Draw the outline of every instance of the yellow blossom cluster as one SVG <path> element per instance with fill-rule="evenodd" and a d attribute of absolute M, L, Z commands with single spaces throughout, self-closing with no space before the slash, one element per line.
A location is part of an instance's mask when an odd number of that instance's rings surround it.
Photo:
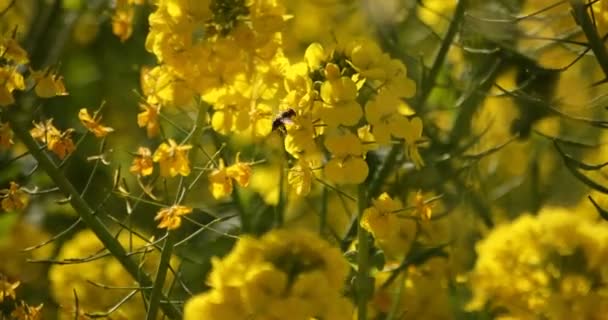
<path fill-rule="evenodd" d="M 301 159 L 292 175 L 292 181 L 297 182 L 294 186 L 301 193 L 309 189 L 310 175 L 297 173 L 307 171 L 301 168 L 311 168 L 324 150 L 319 146 L 322 142 L 330 157 L 323 166 L 325 175 L 330 181 L 339 184 L 355 184 L 363 182 L 368 176 L 369 171 L 365 158 L 367 152 L 393 143 L 392 139 L 401 139 L 410 158 L 418 166 L 424 164 L 416 148 L 422 137 L 422 124 L 418 118 L 410 119 L 400 111 L 408 107 L 403 99 L 412 97 L 415 92 L 415 83 L 407 77 L 407 71 L 404 63 L 385 54 L 372 40 L 357 40 L 327 48 L 318 43 L 313 43 L 306 49 L 304 61 L 288 66 L 285 77 L 285 87 L 286 95 L 282 103 L 293 107 L 296 114 L 286 126 L 285 148 L 294 158 Z"/>
<path fill-rule="evenodd" d="M 271 128 L 271 108 L 258 100 L 269 100 L 273 98 L 280 82 L 279 74 L 280 66 L 287 62 L 282 56 L 280 46 L 282 41 L 280 32 L 287 18 L 284 7 L 276 0 L 232 0 L 228 1 L 208 0 L 194 2 L 183 0 L 162 0 L 157 2 L 157 8 L 149 17 L 150 28 L 145 47 L 157 57 L 159 66 L 142 69 L 142 86 L 148 104 L 155 106 L 182 106 L 192 104 L 194 95 L 200 96 L 213 107 L 212 124 L 215 131 L 222 133 L 251 131 L 254 135 L 267 135 Z"/>
<path fill-rule="evenodd" d="M 61 306 L 60 319 L 74 319 L 74 313 L 77 302 L 79 312 L 107 312 L 132 291 L 130 287 L 138 286 L 137 282 L 124 270 L 119 261 L 112 257 L 98 257 L 103 254 L 103 246 L 91 230 L 85 230 L 78 233 L 62 247 L 57 257 L 59 260 L 72 259 L 73 263 L 53 265 L 49 271 L 49 277 L 52 295 L 57 303 Z M 117 239 L 128 251 L 140 253 L 132 256 L 138 258 L 143 271 L 150 272 L 155 271 L 160 257 L 159 253 L 147 248 L 145 241 L 127 232 L 121 232 Z M 145 318 L 146 311 L 145 304 L 136 294 L 130 298 L 111 314 L 111 318 L 126 319 L 138 319 Z M 168 275 L 165 285 L 169 285 L 173 277 Z M 79 263 L 78 259 L 91 260 L 84 263 Z M 174 265 L 178 261 L 174 259 L 170 262 Z"/>
<path fill-rule="evenodd" d="M 352 307 L 349 301 L 340 294 L 349 268 L 339 249 L 331 247 L 328 243 L 309 231 L 281 229 L 272 231 L 258 239 L 246 236 L 241 238 L 230 253 L 222 259 L 216 258 L 212 260 L 213 269 L 208 279 L 209 291 L 195 296 L 186 303 L 184 320 L 203 319 L 261 319 L 276 320 L 283 319 L 308 320 L 312 318 L 337 320 L 342 319 L 352 319 Z"/>
<path fill-rule="evenodd" d="M 524 215 L 509 223 L 496 227 L 476 247 L 478 258 L 470 277 L 470 283 L 473 293 L 473 298 L 468 307 L 472 310 L 480 310 L 487 307 L 506 316 L 522 319 L 605 319 L 608 309 L 606 302 L 608 289 L 607 284 L 608 268 L 605 262 L 608 255 L 608 224 L 584 217 L 564 208 L 546 207 L 536 216 Z"/>

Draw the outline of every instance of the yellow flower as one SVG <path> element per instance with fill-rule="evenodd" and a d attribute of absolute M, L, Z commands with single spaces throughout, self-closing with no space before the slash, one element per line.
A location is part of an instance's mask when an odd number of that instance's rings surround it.
<path fill-rule="evenodd" d="M 17 70 L 15 67 L 0 67 L 0 106 L 7 106 L 12 105 L 15 101 L 11 93 L 15 90 L 25 90 L 25 83 L 23 77 Z"/>
<path fill-rule="evenodd" d="M 146 127 L 147 136 L 150 138 L 154 137 L 158 135 L 160 131 L 160 127 L 158 119 L 160 109 L 160 105 L 153 105 L 145 103 L 140 103 L 140 107 L 143 111 L 137 115 L 137 122 L 139 127 Z"/>
<path fill-rule="evenodd" d="M 4 189 L 0 190 L 1 198 L 2 198 L 1 205 L 2 209 L 6 211 L 21 211 L 27 206 L 29 202 L 29 198 L 27 194 L 21 190 L 19 185 L 11 180 L 9 189 Z"/>
<path fill-rule="evenodd" d="M 63 132 L 59 131 L 53 124 L 53 119 L 51 118 L 44 122 L 36 123 L 34 121 L 34 128 L 30 132 L 33 138 L 45 144 L 47 148 L 57 155 L 59 159 L 64 159 L 66 155 L 72 153 L 75 149 L 71 136 L 74 130 L 70 128 Z"/>
<path fill-rule="evenodd" d="M 289 319 L 308 320 L 312 318 L 333 319 L 352 319 L 352 306 L 342 295 L 344 282 L 349 270 L 349 266 L 339 250 L 331 246 L 315 234 L 305 230 L 273 230 L 259 239 L 255 239 L 247 236 L 241 237 L 231 252 L 222 259 L 213 258 L 212 263 L 213 268 L 208 280 L 211 290 L 193 297 L 187 302 L 184 311 L 184 319 L 221 319 L 234 320 L 247 318 L 264 319 Z"/>
<path fill-rule="evenodd" d="M 478 258 L 469 278 L 473 296 L 467 308 L 471 310 L 501 310 L 505 315 L 515 318 L 526 318 L 558 320 L 563 319 L 602 319 L 598 315 L 608 315 L 608 306 L 605 302 L 608 285 L 603 279 L 606 275 L 606 258 L 608 254 L 608 224 L 582 215 L 570 209 L 545 207 L 535 216 L 526 214 L 509 223 L 495 227 L 476 247 Z"/>
<path fill-rule="evenodd" d="M 4 123 L 0 122 L 0 150 L 2 149 L 6 149 L 10 148 L 10 146 L 14 144 L 13 139 L 12 141 L 13 133 L 9 123 Z"/>
<path fill-rule="evenodd" d="M 143 176 L 147 176 L 153 174 L 153 161 L 150 149 L 145 147 L 139 147 L 134 159 L 130 168 L 130 173 L 137 174 Z"/>
<path fill-rule="evenodd" d="M 22 48 L 16 39 L 9 37 L 4 36 L 0 36 L 0 56 L 10 62 L 23 65 L 28 64 L 29 60 L 27 52 Z"/>
<path fill-rule="evenodd" d="M 63 96 L 68 95 L 65 86 L 63 82 L 63 77 L 56 74 L 47 69 L 42 71 L 32 71 L 31 75 L 32 79 L 36 82 L 35 88 L 35 92 L 38 97 L 45 98 L 51 98 L 57 96 Z"/>
<path fill-rule="evenodd" d="M 161 220 L 157 227 L 160 228 L 165 228 L 169 230 L 173 230 L 179 228 L 181 225 L 182 216 L 188 214 L 192 212 L 192 208 L 190 207 L 179 205 L 173 205 L 173 206 L 159 210 L 154 220 Z"/>
<path fill-rule="evenodd" d="M 326 148 L 332 153 L 333 157 L 324 167 L 325 174 L 328 179 L 338 184 L 358 184 L 363 182 L 367 177 L 369 173 L 369 168 L 366 162 L 363 158 L 364 150 L 363 145 L 357 135 L 349 131 L 336 130 L 327 134 L 325 141 Z"/>
<path fill-rule="evenodd" d="M 396 135 L 405 139 L 405 146 L 409 159 L 413 162 L 417 169 L 419 169 L 424 166 L 424 162 L 419 152 L 418 148 L 418 144 L 422 138 L 423 126 L 422 121 L 418 116 L 404 123 L 405 125 L 401 127 L 401 132 Z"/>
<path fill-rule="evenodd" d="M 118 5 L 112 17 L 112 30 L 114 35 L 118 36 L 121 41 L 123 42 L 130 38 L 133 30 L 133 26 L 134 8 L 130 7 L 118 7 Z"/>
<path fill-rule="evenodd" d="M 220 157 L 218 168 L 211 172 L 208 177 L 209 183 L 209 187 L 212 194 L 215 199 L 219 199 L 231 194 L 233 189 L 233 184 L 230 176 L 228 176 L 224 161 Z"/>
<path fill-rule="evenodd" d="M 369 168 L 365 160 L 361 157 L 347 156 L 343 158 L 334 158 L 324 165 L 324 173 L 329 180 L 337 184 L 359 184 L 364 182 L 369 173 Z"/>
<path fill-rule="evenodd" d="M 114 129 L 110 127 L 103 126 L 100 122 L 102 117 L 96 113 L 91 117 L 88 112 L 87 108 L 82 108 L 79 112 L 78 116 L 83 125 L 98 138 L 104 137 L 108 134 L 114 131 Z"/>
<path fill-rule="evenodd" d="M 422 193 L 420 190 L 416 192 L 415 199 L 414 198 L 416 214 L 424 220 L 430 220 L 432 215 L 432 205 L 430 204 L 425 203 L 425 201 L 423 197 Z"/>
<path fill-rule="evenodd" d="M 295 192 L 298 196 L 306 196 L 310 192 L 314 176 L 309 161 L 300 158 L 296 165 L 291 168 L 288 173 L 288 184 L 294 188 Z"/>
<path fill-rule="evenodd" d="M 160 163 L 160 174 L 164 177 L 174 177 L 177 175 L 188 176 L 191 171 L 188 156 L 188 151 L 193 147 L 190 145 L 178 145 L 173 139 L 169 139 L 168 143 L 162 143 L 153 154 L 153 161 Z"/>
<path fill-rule="evenodd" d="M 226 168 L 223 159 L 219 159 L 219 165 L 208 177 L 210 183 L 209 188 L 214 198 L 219 199 L 232 193 L 233 189 L 233 185 L 232 178 L 242 187 L 247 187 L 252 173 L 251 165 L 239 161 L 240 154 L 237 153 L 234 165 L 232 165 Z"/>
<path fill-rule="evenodd" d="M 14 300 L 15 300 L 16 296 L 15 289 L 20 286 L 20 282 L 18 281 L 11 283 L 5 279 L 0 279 L 0 303 L 4 302 L 5 298 L 10 298 Z"/>
<path fill-rule="evenodd" d="M 398 260 L 408 253 L 414 239 L 416 231 L 416 225 L 415 221 L 398 216 L 398 212 L 404 208 L 400 201 L 392 199 L 387 193 L 383 193 L 376 199 L 372 200 L 372 206 L 364 210 L 363 216 L 361 222 L 361 226 L 372 234 L 378 247 L 382 249 L 388 260 Z"/>
<path fill-rule="evenodd" d="M 251 176 L 252 170 L 250 165 L 239 161 L 240 153 L 237 153 L 235 163 L 226 169 L 226 175 L 234 179 L 239 185 L 243 187 L 247 187 Z"/>
<path fill-rule="evenodd" d="M 43 304 L 39 304 L 39 305 L 34 307 L 27 304 L 22 300 L 19 305 L 11 312 L 11 319 L 22 320 L 42 320 L 42 310 Z"/>

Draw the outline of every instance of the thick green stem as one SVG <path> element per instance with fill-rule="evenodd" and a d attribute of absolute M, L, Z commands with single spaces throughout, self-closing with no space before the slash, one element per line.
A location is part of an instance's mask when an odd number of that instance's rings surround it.
<path fill-rule="evenodd" d="M 362 227 L 360 222 L 363 216 L 363 213 L 367 206 L 367 200 L 366 189 L 364 185 L 360 185 L 358 188 L 358 227 L 357 232 L 358 242 L 357 263 L 358 267 L 357 274 L 357 302 L 358 320 L 367 320 L 367 304 L 371 294 L 371 280 L 369 276 L 369 244 L 370 238 L 368 232 Z"/>
<path fill-rule="evenodd" d="M 606 79 L 608 79 L 608 53 L 605 48 L 604 41 L 601 39 L 593 22 L 587 12 L 589 6 L 581 0 L 570 0 L 570 2 L 576 22 L 582 29 L 589 43 L 588 44 L 605 75 Z"/>
<path fill-rule="evenodd" d="M 6 112 L 7 116 L 13 130 L 18 139 L 25 145 L 31 154 L 37 161 L 39 166 L 53 181 L 56 185 L 69 199 L 71 205 L 85 223 L 95 234 L 105 247 L 120 263 L 131 276 L 138 281 L 141 287 L 146 288 L 152 287 L 153 283 L 151 279 L 141 271 L 137 263 L 128 256 L 126 251 L 114 237 L 104 224 L 95 216 L 95 213 L 65 176 L 55 165 L 45 152 L 43 151 L 32 137 L 26 128 L 26 124 L 17 121 L 17 116 L 16 112 Z M 166 316 L 172 319 L 181 319 L 181 313 L 173 304 L 162 304 L 161 307 Z M 149 295 L 149 289 L 143 289 L 144 295 Z M 163 300 L 167 300 L 166 298 L 161 296 Z"/>
<path fill-rule="evenodd" d="M 171 257 L 175 242 L 175 236 L 173 232 L 168 231 L 162 251 L 153 287 L 151 292 L 148 312 L 146 318 L 148 320 L 152 320 L 157 318 L 158 311 L 163 294 L 162 289 L 163 289 L 168 269 L 169 269 Z"/>

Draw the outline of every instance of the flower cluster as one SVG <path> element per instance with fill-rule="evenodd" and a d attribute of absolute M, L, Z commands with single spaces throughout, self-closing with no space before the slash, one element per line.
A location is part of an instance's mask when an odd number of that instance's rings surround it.
<path fill-rule="evenodd" d="M 196 319 L 287 319 L 308 320 L 312 318 L 323 319 L 352 319 L 352 305 L 340 294 L 349 269 L 348 265 L 338 249 L 334 248 L 314 234 L 303 230 L 274 230 L 258 239 L 242 237 L 229 255 L 221 259 L 216 258 L 212 259 L 213 269 L 208 279 L 209 291 L 191 298 L 186 304 L 184 320 Z"/>
<path fill-rule="evenodd" d="M 271 100 L 275 94 L 280 80 L 277 76 L 279 66 L 287 62 L 279 49 L 282 41 L 280 32 L 287 17 L 282 6 L 276 0 L 257 0 L 253 1 L 235 0 L 226 1 L 208 0 L 195 2 L 182 0 L 162 0 L 157 2 L 157 9 L 149 16 L 150 28 L 145 47 L 156 56 L 160 64 L 153 68 L 143 70 L 142 85 L 149 105 L 187 105 L 192 103 L 194 94 L 202 96 L 205 101 L 213 106 L 212 126 L 216 131 L 222 133 L 251 131 L 256 135 L 267 135 L 271 127 L 271 108 L 258 105 L 258 99 Z"/>
<path fill-rule="evenodd" d="M 325 149 L 331 156 L 324 165 L 325 176 L 332 182 L 340 184 L 355 184 L 363 182 L 368 176 L 368 168 L 365 158 L 367 151 L 393 144 L 392 138 L 402 140 L 410 157 L 419 166 L 423 164 L 417 150 L 417 145 L 422 136 L 422 124 L 418 118 L 409 119 L 404 111 L 408 109 L 404 99 L 412 97 L 415 92 L 415 83 L 407 77 L 407 70 L 401 61 L 389 57 L 374 42 L 367 40 L 357 40 L 327 48 L 317 43 L 310 45 L 305 53 L 305 61 L 291 65 L 286 72 L 285 89 L 287 93 L 283 103 L 294 107 L 297 115 L 286 127 L 285 148 L 293 157 L 300 159 L 318 159 L 323 152 L 319 142 L 323 142 Z M 299 168 L 304 165 L 300 161 Z"/>
<path fill-rule="evenodd" d="M 74 319 L 75 301 L 74 296 L 77 295 L 78 311 L 85 312 L 106 311 L 122 300 L 131 290 L 126 288 L 136 286 L 137 282 L 129 276 L 117 260 L 111 257 L 97 257 L 85 263 L 61 264 L 54 264 L 49 271 L 49 276 L 53 297 L 63 308 L 60 319 Z M 89 259 L 98 255 L 103 247 L 93 232 L 89 230 L 85 230 L 78 233 L 62 247 L 56 259 Z M 146 248 L 143 240 L 123 231 L 118 237 L 119 242 L 133 252 L 140 252 L 135 257 L 141 257 L 142 269 L 148 272 L 155 271 L 160 257 L 158 253 Z M 136 297 L 132 297 L 120 306 L 112 315 L 123 319 L 136 319 L 145 318 L 145 303 Z M 172 277 L 168 276 L 166 285 L 170 284 Z M 112 287 L 112 291 L 102 287 L 100 285 Z M 172 264 L 177 261 L 172 260 Z"/>
<path fill-rule="evenodd" d="M 470 277 L 470 282 L 473 292 L 473 298 L 468 307 L 473 310 L 479 310 L 487 306 L 493 310 L 506 312 L 510 316 L 518 318 L 571 319 L 601 319 L 596 316 L 608 314 L 606 302 L 608 268 L 604 260 L 608 253 L 608 225 L 575 214 L 567 209 L 545 208 L 536 216 L 524 215 L 509 224 L 498 226 L 483 240 L 477 246 L 478 259 Z"/>

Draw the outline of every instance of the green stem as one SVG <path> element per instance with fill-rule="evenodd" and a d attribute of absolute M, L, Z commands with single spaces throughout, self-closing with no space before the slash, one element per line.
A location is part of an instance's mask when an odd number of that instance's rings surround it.
<path fill-rule="evenodd" d="M 322 237 L 324 234 L 327 222 L 328 197 L 328 188 L 324 186 L 323 186 L 321 202 L 320 214 L 319 219 L 319 233 Z"/>
<path fill-rule="evenodd" d="M 140 286 L 145 288 L 152 287 L 153 283 L 149 277 L 141 272 L 137 263 L 128 256 L 126 251 L 114 237 L 104 224 L 95 216 L 95 213 L 82 197 L 71 183 L 55 165 L 49 157 L 38 145 L 26 129 L 27 125 L 19 121 L 16 121 L 17 117 L 15 111 L 6 113 L 14 133 L 18 138 L 27 148 L 33 157 L 37 160 L 38 164 L 53 181 L 60 190 L 69 197 L 70 204 L 84 222 L 95 234 L 105 247 L 119 262 L 131 276 L 139 282 Z M 176 307 L 171 304 L 162 304 L 161 307 L 166 315 L 172 319 L 181 319 L 181 313 Z M 149 294 L 149 289 L 143 289 L 145 295 Z M 167 300 L 163 296 L 162 300 Z"/>
<path fill-rule="evenodd" d="M 148 320 L 152 320 L 157 318 L 158 311 L 163 294 L 162 290 L 164 285 L 172 254 L 175 242 L 175 236 L 173 232 L 168 231 L 164 246 L 163 246 L 155 280 L 151 291 L 149 307 L 148 312 L 146 318 Z"/>
<path fill-rule="evenodd" d="M 439 50 L 427 77 L 424 78 L 421 87 L 421 92 L 419 96 L 417 105 L 419 110 L 421 109 L 432 90 L 439 72 L 445 61 L 447 55 L 463 19 L 465 11 L 466 0 L 459 0 L 455 9 L 453 17 L 449 25 L 448 29 L 439 49 Z"/>
<path fill-rule="evenodd" d="M 608 80 L 608 54 L 604 46 L 604 42 L 600 37 L 592 21 L 587 12 L 587 5 L 581 0 L 570 0 L 570 2 L 576 22 L 582 29 L 589 42 L 589 48 L 591 49 L 604 73 L 605 76 Z"/>
<path fill-rule="evenodd" d="M 358 188 L 358 230 L 357 228 L 358 243 L 357 262 L 358 266 L 357 275 L 357 304 L 358 320 L 367 320 L 367 304 L 371 294 L 371 280 L 369 276 L 369 242 L 370 238 L 368 232 L 362 227 L 360 222 L 363 216 L 363 213 L 367 206 L 367 200 L 366 189 L 364 185 L 360 185 Z"/>

